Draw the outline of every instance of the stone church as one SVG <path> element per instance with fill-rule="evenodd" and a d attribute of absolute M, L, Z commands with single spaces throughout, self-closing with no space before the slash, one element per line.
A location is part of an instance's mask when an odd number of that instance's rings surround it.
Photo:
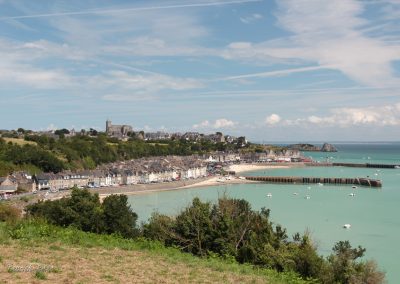
<path fill-rule="evenodd" d="M 132 126 L 126 125 L 112 125 L 112 121 L 108 120 L 106 122 L 106 131 L 107 135 L 114 137 L 121 138 L 128 136 L 129 131 L 130 132 L 133 132 L 133 130 Z"/>

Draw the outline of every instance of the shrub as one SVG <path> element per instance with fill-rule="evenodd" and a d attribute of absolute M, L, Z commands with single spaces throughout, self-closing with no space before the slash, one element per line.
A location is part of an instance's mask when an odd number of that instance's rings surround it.
<path fill-rule="evenodd" d="M 72 226 L 87 232 L 112 234 L 115 233 L 127 238 L 137 236 L 136 224 L 137 216 L 131 209 L 127 202 L 127 197 L 124 195 L 112 195 L 104 199 L 103 204 L 100 203 L 98 194 L 92 194 L 87 190 L 82 190 L 75 188 L 72 190 L 71 197 L 53 201 L 48 200 L 27 206 L 27 211 L 29 216 L 40 217 L 45 219 L 52 224 L 65 227 Z"/>
<path fill-rule="evenodd" d="M 0 203 L 0 222 L 14 222 L 19 219 L 20 219 L 21 215 L 21 214 L 20 210 L 8 204 L 2 203 Z"/>

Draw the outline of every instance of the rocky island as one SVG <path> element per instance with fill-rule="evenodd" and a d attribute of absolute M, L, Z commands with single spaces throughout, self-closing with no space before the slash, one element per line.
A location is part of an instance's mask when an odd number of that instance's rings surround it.
<path fill-rule="evenodd" d="M 297 144 L 289 145 L 289 148 L 301 151 L 321 152 L 337 152 L 337 149 L 332 144 L 326 143 L 323 144 L 322 147 L 317 146 L 310 144 L 303 143 L 299 143 Z"/>

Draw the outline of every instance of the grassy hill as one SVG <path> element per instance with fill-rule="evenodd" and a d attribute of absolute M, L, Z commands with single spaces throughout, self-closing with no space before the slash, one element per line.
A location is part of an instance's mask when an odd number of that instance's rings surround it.
<path fill-rule="evenodd" d="M 32 141 L 27 141 L 21 138 L 3 138 L 5 141 L 7 143 L 12 142 L 10 143 L 16 144 L 22 146 L 28 144 L 33 145 L 37 145 L 37 143 Z"/>
<path fill-rule="evenodd" d="M 242 265 L 218 258 L 200 258 L 181 252 L 177 249 L 167 248 L 156 242 L 142 239 L 136 240 L 128 240 L 117 236 L 86 233 L 73 228 L 62 228 L 50 225 L 39 221 L 25 220 L 12 224 L 0 223 L 0 283 L 125 283 L 309 283 L 290 273 L 278 273 L 272 270 L 255 268 L 249 265 Z"/>

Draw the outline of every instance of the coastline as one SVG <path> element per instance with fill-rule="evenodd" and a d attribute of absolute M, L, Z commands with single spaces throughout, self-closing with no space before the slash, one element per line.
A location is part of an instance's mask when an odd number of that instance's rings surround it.
<path fill-rule="evenodd" d="M 228 178 L 220 176 L 214 176 L 185 180 L 159 183 L 143 184 L 137 184 L 105 187 L 93 189 L 94 188 L 88 190 L 93 193 L 98 193 L 101 201 L 106 197 L 113 194 L 134 195 L 176 190 L 193 188 L 197 188 L 213 186 L 219 186 L 231 184 L 235 184 L 258 183 L 258 181 L 252 181 L 244 179 L 241 174 L 248 172 L 260 170 L 266 170 L 299 167 L 303 167 L 304 163 L 283 163 L 277 164 L 261 163 L 259 164 L 236 164 L 230 165 L 225 168 L 226 171 L 234 171 L 236 175 L 234 176 L 229 176 Z M 46 200 L 56 200 L 70 195 L 70 191 L 61 191 L 43 198 Z"/>
<path fill-rule="evenodd" d="M 294 166 L 291 162 L 286 164 L 273 165 L 269 164 L 236 164 L 228 166 L 225 170 L 231 171 L 235 171 L 236 175 L 227 179 L 220 176 L 212 176 L 193 180 L 177 181 L 166 183 L 144 184 L 139 184 L 115 187 L 112 187 L 90 190 L 98 193 L 101 200 L 110 195 L 115 194 L 119 194 L 132 195 L 153 193 L 157 192 L 177 190 L 191 188 L 197 188 L 213 186 L 218 186 L 230 184 L 235 184 L 258 183 L 257 181 L 252 181 L 241 178 L 238 174 L 258 170 L 263 170 L 283 168 L 289 168 Z"/>

